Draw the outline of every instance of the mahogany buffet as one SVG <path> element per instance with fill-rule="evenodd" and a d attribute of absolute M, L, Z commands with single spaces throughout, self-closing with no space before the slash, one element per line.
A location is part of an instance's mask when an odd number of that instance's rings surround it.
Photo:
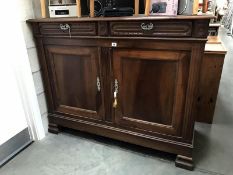
<path fill-rule="evenodd" d="M 197 94 L 200 68 L 208 33 L 209 21 L 213 16 L 184 16 L 164 17 L 153 16 L 147 17 L 135 16 L 131 17 L 68 18 L 40 19 L 32 19 L 27 21 L 32 27 L 37 46 L 47 97 L 49 112 L 49 132 L 58 133 L 61 126 L 87 132 L 171 153 L 176 154 L 176 166 L 192 170 L 193 166 L 192 152 L 193 148 L 195 105 Z"/>

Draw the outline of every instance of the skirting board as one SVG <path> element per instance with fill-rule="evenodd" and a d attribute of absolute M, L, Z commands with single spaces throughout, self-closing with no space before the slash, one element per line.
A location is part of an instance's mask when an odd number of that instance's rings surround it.
<path fill-rule="evenodd" d="M 0 167 L 1 167 L 5 164 L 20 152 L 23 150 L 33 142 L 33 140 L 31 140 L 29 133 L 28 128 L 25 129 L 16 135 L 0 146 Z"/>

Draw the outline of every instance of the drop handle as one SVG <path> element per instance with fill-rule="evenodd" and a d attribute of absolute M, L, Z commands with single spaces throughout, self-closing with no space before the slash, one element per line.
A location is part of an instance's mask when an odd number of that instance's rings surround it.
<path fill-rule="evenodd" d="M 70 28 L 70 25 L 68 24 L 60 24 L 60 29 L 64 31 L 67 30 L 71 29 Z"/>
<path fill-rule="evenodd" d="M 101 78 L 97 77 L 97 83 L 96 81 L 97 89 L 100 93 L 101 89 L 101 86 L 100 79 Z"/>
<path fill-rule="evenodd" d="M 145 23 L 141 23 L 141 29 L 145 31 L 149 31 L 153 29 L 154 28 L 154 24 L 152 23 L 147 24 Z"/>
<path fill-rule="evenodd" d="M 117 79 L 115 79 L 114 90 L 114 97 L 113 108 L 117 108 L 118 103 L 117 100 L 118 88 L 119 88 Z"/>
<path fill-rule="evenodd" d="M 60 24 L 60 29 L 63 31 L 68 31 L 70 37 L 71 39 L 71 26 L 68 24 Z"/>
<path fill-rule="evenodd" d="M 114 97 L 113 108 L 117 108 L 117 99 L 116 92 L 114 92 Z"/>

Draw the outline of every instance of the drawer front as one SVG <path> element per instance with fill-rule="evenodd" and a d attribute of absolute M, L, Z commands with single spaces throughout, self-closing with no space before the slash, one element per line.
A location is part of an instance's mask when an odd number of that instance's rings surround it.
<path fill-rule="evenodd" d="M 39 28 L 40 26 L 40 31 L 42 35 L 53 35 L 70 36 L 68 35 L 75 36 L 92 36 L 97 34 L 96 25 L 96 23 L 94 22 L 80 22 L 78 23 L 40 23 Z"/>
<path fill-rule="evenodd" d="M 190 37 L 192 33 L 192 23 L 191 21 L 183 22 L 185 21 L 179 22 L 169 21 L 163 22 L 165 21 L 141 21 L 139 22 L 111 22 L 110 25 L 111 35 L 116 36 L 158 36 L 165 37 L 163 36 L 170 37 Z"/>

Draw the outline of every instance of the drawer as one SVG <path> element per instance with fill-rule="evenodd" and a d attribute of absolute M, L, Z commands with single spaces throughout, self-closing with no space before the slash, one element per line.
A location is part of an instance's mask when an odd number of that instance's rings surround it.
<path fill-rule="evenodd" d="M 183 22 L 175 21 L 141 21 L 139 22 L 112 22 L 110 23 L 110 27 L 111 35 L 114 36 L 158 36 L 165 37 L 190 37 L 192 33 L 192 22 L 190 21 L 181 21 Z"/>
<path fill-rule="evenodd" d="M 94 22 L 80 22 L 76 23 L 40 23 L 39 25 L 40 31 L 42 35 L 52 35 L 65 36 L 69 36 L 69 31 L 72 37 L 73 36 L 92 36 L 97 34 L 96 25 L 96 23 Z"/>

